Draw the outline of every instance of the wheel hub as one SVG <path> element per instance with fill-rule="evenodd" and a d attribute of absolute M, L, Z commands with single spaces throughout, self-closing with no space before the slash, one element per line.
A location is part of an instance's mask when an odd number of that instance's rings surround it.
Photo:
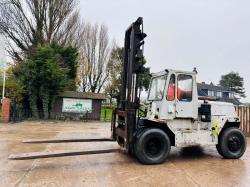
<path fill-rule="evenodd" d="M 234 136 L 230 138 L 229 137 L 228 146 L 229 150 L 233 152 L 236 152 L 240 150 L 241 148 L 241 142 L 239 138 L 235 136 Z"/>
<path fill-rule="evenodd" d="M 162 148 L 161 143 L 161 141 L 159 139 L 155 138 L 154 138 L 152 139 L 151 139 L 147 142 L 145 151 L 146 151 L 147 154 L 153 157 L 158 155 L 161 151 L 161 146 Z"/>

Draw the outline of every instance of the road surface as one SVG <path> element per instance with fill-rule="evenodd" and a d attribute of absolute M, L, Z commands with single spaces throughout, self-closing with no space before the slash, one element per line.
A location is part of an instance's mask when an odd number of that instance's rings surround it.
<path fill-rule="evenodd" d="M 150 166 L 142 165 L 135 159 L 130 157 L 126 154 L 116 153 L 58 158 L 52 158 L 33 160 L 8 160 L 8 155 L 12 153 L 42 151 L 65 150 L 90 150 L 102 148 L 118 148 L 117 144 L 112 142 L 90 143 L 74 143 L 52 144 L 23 144 L 21 140 L 39 138 L 77 138 L 110 137 L 110 127 L 108 123 L 92 122 L 25 122 L 14 124 L 0 124 L 0 187 L 17 186 L 47 186 L 52 187 L 61 186 L 70 186 L 74 187 L 83 186 L 117 186 L 121 187 L 126 186 L 139 186 L 143 187 L 150 186 L 181 186 L 206 186 L 210 187 L 215 186 L 249 186 L 250 182 L 250 139 L 248 139 L 248 147 L 244 156 L 238 160 L 225 160 L 219 155 L 214 147 L 181 149 L 172 148 L 169 159 L 164 164 Z"/>

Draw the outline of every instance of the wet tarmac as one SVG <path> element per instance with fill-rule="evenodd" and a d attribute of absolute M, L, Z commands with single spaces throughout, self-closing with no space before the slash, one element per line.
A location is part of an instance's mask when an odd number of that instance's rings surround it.
<path fill-rule="evenodd" d="M 114 153 L 98 155 L 91 155 L 57 158 L 51 158 L 32 160 L 8 160 L 8 155 L 12 153 L 42 151 L 65 150 L 72 151 L 83 150 L 91 150 L 103 148 L 117 148 L 117 143 L 108 142 L 48 144 L 23 144 L 21 140 L 39 138 L 43 139 L 48 138 L 79 138 L 110 137 L 110 126 L 108 123 L 52 122 L 24 122 L 15 124 L 0 124 L 0 187 L 16 186 L 33 187 L 47 186 L 52 187 L 61 186 L 70 186 L 74 187 L 83 186 L 130 186 L 128 187 L 137 186 L 143 187 L 150 186 L 209 186 L 250 186 L 250 139 L 248 139 L 248 147 L 244 156 L 238 160 L 228 160 L 224 159 L 219 155 L 214 147 L 177 149 L 178 148 L 172 148 L 170 156 L 166 162 L 160 165 L 156 165 L 150 166 L 142 165 L 135 159 L 121 153 Z"/>

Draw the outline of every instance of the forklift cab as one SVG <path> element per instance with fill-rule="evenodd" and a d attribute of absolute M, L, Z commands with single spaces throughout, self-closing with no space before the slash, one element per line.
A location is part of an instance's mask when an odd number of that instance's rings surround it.
<path fill-rule="evenodd" d="M 151 120 L 172 120 L 176 118 L 185 118 L 198 119 L 198 99 L 196 79 L 196 72 L 188 72 L 172 70 L 165 70 L 165 71 L 154 74 L 152 76 L 150 87 L 147 99 L 149 103 L 148 113 L 147 114 L 147 118 Z"/>

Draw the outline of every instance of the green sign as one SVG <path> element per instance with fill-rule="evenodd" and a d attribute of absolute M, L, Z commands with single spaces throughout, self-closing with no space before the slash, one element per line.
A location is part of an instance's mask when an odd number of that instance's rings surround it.
<path fill-rule="evenodd" d="M 62 112 L 78 113 L 82 113 L 91 112 L 92 110 L 92 100 L 88 99 L 77 99 L 63 98 L 63 101 Z"/>

